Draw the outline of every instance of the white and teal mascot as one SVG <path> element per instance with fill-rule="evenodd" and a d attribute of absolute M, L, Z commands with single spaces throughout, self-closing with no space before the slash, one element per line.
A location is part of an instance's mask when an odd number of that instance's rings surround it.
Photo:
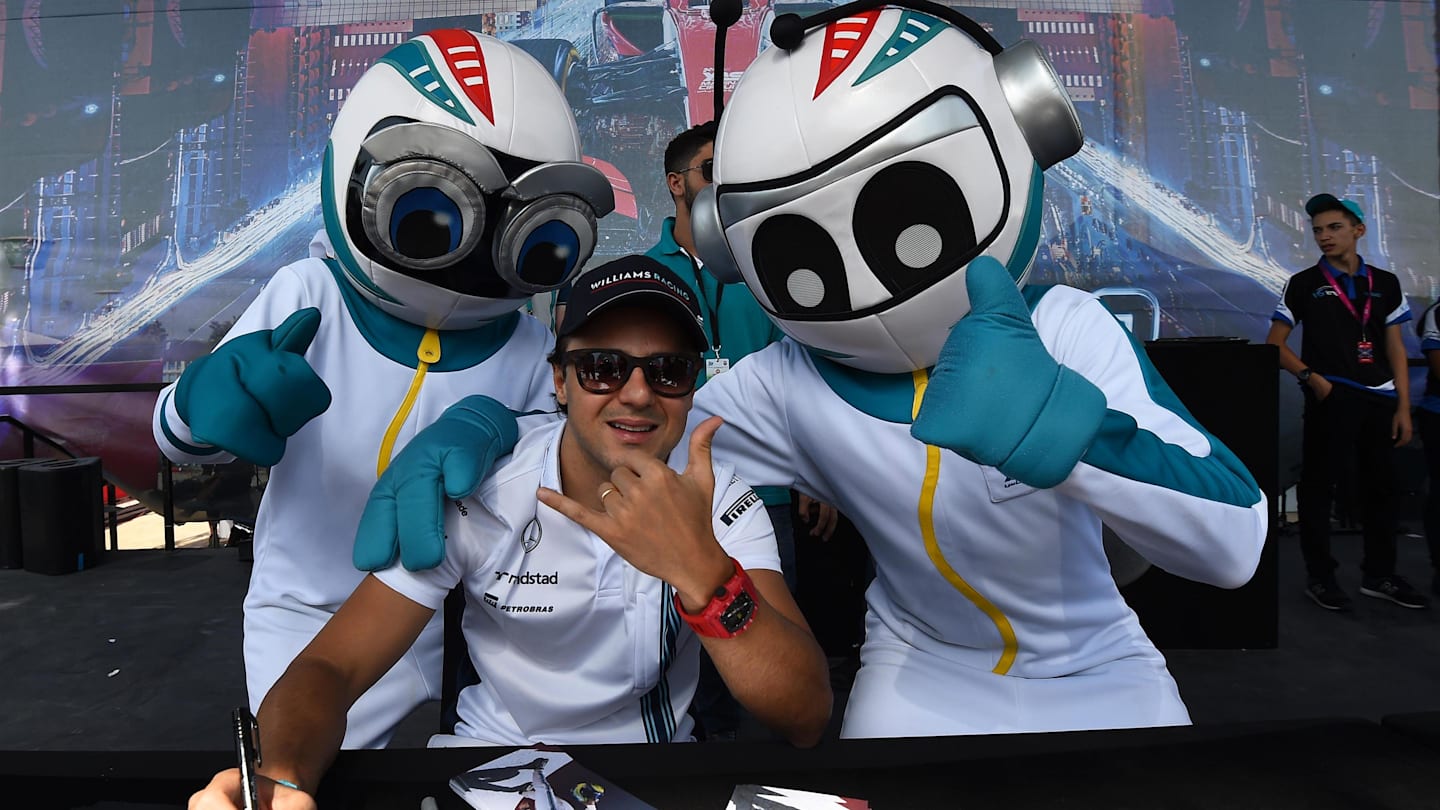
<path fill-rule="evenodd" d="M 415 37 L 391 50 L 363 75 L 343 103 L 324 154 L 321 201 L 324 226 L 311 243 L 309 257 L 279 269 L 213 352 L 192 364 L 157 400 L 153 434 L 166 455 L 177 463 L 219 463 L 239 458 L 271 469 L 255 527 L 253 570 L 244 606 L 246 679 L 252 709 L 368 571 L 399 561 L 414 569 L 433 567 L 444 557 L 439 523 L 442 493 L 394 473 L 398 468 L 443 469 L 453 491 L 468 491 L 516 439 L 515 412 L 553 408 L 551 375 L 543 360 L 553 341 L 546 326 L 518 311 L 533 294 L 564 285 L 581 268 L 596 245 L 596 220 L 614 208 L 612 188 L 600 172 L 582 162 L 577 127 L 564 95 L 547 70 L 514 45 L 469 31 L 446 29 Z M 401 720 L 421 703 L 439 697 L 441 649 L 438 619 L 397 666 L 359 700 L 349 714 L 345 748 L 384 746 Z M 390 529 L 357 538 L 357 527 L 377 479 L 369 510 Z M 403 535 L 394 530 L 403 516 L 434 515 Z M 411 439 L 429 425 L 425 440 Z"/>
<path fill-rule="evenodd" d="M 750 485 L 792 486 L 836 507 L 855 522 L 875 559 L 860 669 L 848 701 L 842 734 L 852 737 L 1014 732 L 1185 724 L 1189 717 L 1164 661 L 1117 590 L 1102 546 L 1102 522 L 1154 563 L 1174 573 L 1227 588 L 1246 583 L 1258 562 L 1267 531 L 1265 497 L 1232 453 L 1195 423 L 1148 362 L 1144 351 L 1094 296 L 1074 288 L 1026 285 L 1040 235 L 1045 170 L 1083 146 L 1077 115 L 1040 48 L 1028 41 L 1004 49 L 982 26 L 944 6 L 920 1 L 847 4 L 808 18 L 781 17 L 771 30 L 773 44 L 744 74 L 721 119 L 714 155 L 715 184 L 698 195 L 692 222 L 701 259 L 717 277 L 743 280 L 788 339 L 748 357 L 698 391 L 691 424 L 714 413 L 725 417 L 714 448 Z"/>

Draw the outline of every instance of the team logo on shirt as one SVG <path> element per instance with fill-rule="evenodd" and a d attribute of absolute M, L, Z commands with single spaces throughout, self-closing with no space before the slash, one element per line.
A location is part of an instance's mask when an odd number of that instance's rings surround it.
<path fill-rule="evenodd" d="M 733 524 L 741 515 L 759 501 L 759 497 L 753 490 L 749 490 L 734 503 L 724 511 L 721 517 L 722 523 L 728 526 Z"/>
<path fill-rule="evenodd" d="M 486 605 L 503 612 L 512 613 L 551 613 L 555 610 L 553 605 L 526 605 L 500 604 L 497 595 L 486 592 L 483 597 Z"/>
<path fill-rule="evenodd" d="M 494 572 L 496 581 L 512 585 L 558 585 L 558 571 L 553 571 L 548 573 L 534 572 L 514 573 L 498 570 Z"/>
<path fill-rule="evenodd" d="M 537 517 L 531 520 L 526 526 L 522 534 L 521 540 L 523 549 L 527 554 L 535 549 L 541 541 L 543 534 L 542 529 Z"/>

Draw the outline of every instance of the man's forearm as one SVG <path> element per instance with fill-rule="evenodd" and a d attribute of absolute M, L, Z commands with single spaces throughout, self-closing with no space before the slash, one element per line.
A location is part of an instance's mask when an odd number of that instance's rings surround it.
<path fill-rule="evenodd" d="M 766 592 L 775 593 L 775 587 L 784 588 L 783 579 L 774 571 L 751 572 L 761 596 L 754 619 L 742 634 L 729 639 L 701 638 L 704 646 L 733 696 L 768 727 L 782 734 L 795 746 L 808 747 L 818 742 L 828 724 L 833 705 L 826 660 L 823 652 L 809 630 L 786 615 L 766 598 Z M 787 592 L 775 600 L 789 602 L 787 608 L 796 610 Z"/>
<path fill-rule="evenodd" d="M 346 715 L 351 701 L 343 678 L 327 664 L 302 657 L 296 659 L 263 701 L 257 716 L 260 734 L 261 766 L 258 771 L 267 778 L 290 781 L 312 795 L 342 744 L 346 726 Z"/>

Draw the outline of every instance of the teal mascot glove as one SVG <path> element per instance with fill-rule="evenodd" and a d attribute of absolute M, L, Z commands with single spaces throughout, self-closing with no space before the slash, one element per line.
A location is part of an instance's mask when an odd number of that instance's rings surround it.
<path fill-rule="evenodd" d="M 316 335 L 321 319 L 319 309 L 307 308 L 291 314 L 278 328 L 245 334 L 220 345 L 212 353 L 192 362 L 177 382 L 174 393 L 175 408 L 197 441 L 221 448 L 239 458 L 261 466 L 272 466 L 283 457 L 287 438 L 331 406 L 331 391 L 302 356 Z"/>
<path fill-rule="evenodd" d="M 372 490 L 361 517 L 353 553 L 354 564 L 358 570 L 375 571 L 390 566 L 398 556 L 406 569 L 416 571 L 437 567 L 445 555 L 444 502 L 471 495 L 499 457 L 511 451 L 519 437 L 515 414 L 492 398 L 472 394 L 447 408 L 435 422 L 418 432 L 391 461 Z"/>
<path fill-rule="evenodd" d="M 1054 487 L 1064 480 L 1087 452 L 1099 429 L 1108 404 L 1102 391 L 1078 373 L 1055 362 L 1036 332 L 1027 306 L 1012 277 L 999 262 L 985 255 L 970 263 L 966 282 L 972 310 L 953 327 L 933 370 L 910 434 L 924 443 L 946 448 L 976 463 L 994 467 L 1007 476 L 1037 488 Z"/>

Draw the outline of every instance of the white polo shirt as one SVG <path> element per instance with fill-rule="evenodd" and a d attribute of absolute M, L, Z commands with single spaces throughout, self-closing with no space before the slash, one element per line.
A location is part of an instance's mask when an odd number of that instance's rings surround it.
<path fill-rule="evenodd" d="M 674 611 L 670 585 L 633 568 L 597 536 L 536 500 L 538 486 L 560 490 L 557 456 L 564 422 L 529 431 L 474 496 L 451 504 L 446 513 L 447 548 L 445 561 L 435 569 L 415 573 L 396 566 L 377 575 L 386 585 L 422 605 L 439 610 L 451 588 L 463 580 L 466 597 L 463 631 L 480 683 L 463 689 L 458 701 L 456 734 L 493 745 L 584 744 L 690 740 L 693 726 L 687 712 L 697 684 L 700 642 Z M 748 485 L 734 478 L 729 464 L 716 463 L 712 526 L 723 548 L 747 569 L 780 570 L 774 534 L 764 509 Z"/>

